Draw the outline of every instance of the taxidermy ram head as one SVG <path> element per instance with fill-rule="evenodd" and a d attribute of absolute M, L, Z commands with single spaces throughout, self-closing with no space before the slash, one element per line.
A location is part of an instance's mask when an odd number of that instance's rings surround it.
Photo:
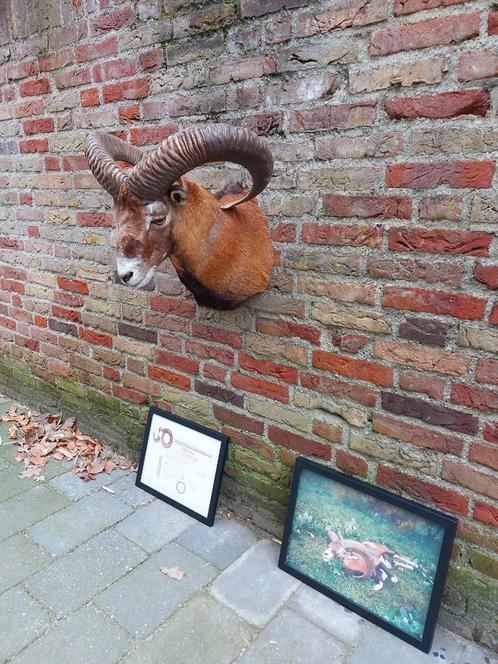
<path fill-rule="evenodd" d="M 271 274 L 273 255 L 267 219 L 253 199 L 266 187 L 272 175 L 273 163 L 271 153 L 261 138 L 246 129 L 222 124 L 193 125 L 174 134 L 147 154 L 110 134 L 92 132 L 86 140 L 86 157 L 94 176 L 114 199 L 113 210 L 117 224 L 117 272 L 122 281 L 130 286 L 140 287 L 148 283 L 158 266 L 169 257 L 181 281 L 192 293 L 199 304 L 221 309 L 232 309 L 267 287 Z M 249 193 L 228 187 L 222 196 L 217 198 L 202 187 L 186 178 L 185 174 L 196 167 L 214 161 L 230 161 L 244 166 L 252 176 L 253 184 Z M 115 161 L 124 161 L 134 166 L 127 169 L 120 168 Z"/>

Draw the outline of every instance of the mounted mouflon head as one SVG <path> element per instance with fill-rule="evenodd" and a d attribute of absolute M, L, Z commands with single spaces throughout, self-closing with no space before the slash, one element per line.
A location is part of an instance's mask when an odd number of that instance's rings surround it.
<path fill-rule="evenodd" d="M 253 199 L 266 187 L 272 175 L 273 163 L 270 151 L 260 137 L 246 129 L 223 124 L 193 125 L 174 134 L 147 154 L 110 134 L 92 133 L 87 137 L 85 153 L 90 167 L 97 180 L 114 198 L 113 210 L 117 223 L 117 272 L 122 281 L 131 286 L 143 286 L 149 282 L 158 266 L 167 258 L 171 259 L 180 279 L 193 294 L 199 304 L 221 309 L 233 309 L 249 297 L 263 291 L 268 285 L 274 261 L 267 219 Z M 240 164 L 250 172 L 253 182 L 251 190 L 241 196 L 229 192 L 219 198 L 183 176 L 196 167 L 213 161 L 228 161 Z M 133 168 L 120 168 L 116 161 L 131 163 Z"/>

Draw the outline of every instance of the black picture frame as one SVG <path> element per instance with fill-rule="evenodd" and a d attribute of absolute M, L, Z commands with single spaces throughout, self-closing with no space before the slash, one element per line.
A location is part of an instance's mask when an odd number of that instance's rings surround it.
<path fill-rule="evenodd" d="M 278 565 L 284 571 L 366 619 L 424 652 L 430 652 L 445 583 L 458 520 L 454 517 L 337 471 L 303 457 L 298 457 L 296 461 Z M 301 481 L 304 471 L 308 471 L 339 485 L 360 492 L 425 520 L 441 528 L 441 538 L 439 551 L 424 623 L 420 638 L 416 637 L 387 620 L 369 610 L 367 606 L 354 601 L 333 589 L 333 582 L 327 586 L 289 561 L 289 549 L 293 536 L 293 526 Z M 295 535 L 294 550 L 301 556 L 302 547 L 297 543 L 303 535 L 300 520 L 296 526 L 299 535 Z M 300 514 L 301 518 L 308 517 L 313 520 L 313 514 Z M 339 562 L 334 558 L 334 565 L 343 565 L 344 558 Z M 330 541 L 328 535 L 324 540 L 326 546 Z M 303 495 L 308 495 L 305 488 L 309 485 L 304 485 Z M 300 500 L 300 506 L 305 504 L 304 500 Z M 305 479 L 311 487 L 310 479 Z M 313 558 L 313 564 L 319 566 Z M 343 555 L 344 548 L 339 553 Z M 305 563 L 299 563 L 303 568 Z"/>
<path fill-rule="evenodd" d="M 153 406 L 149 410 L 138 467 L 135 485 L 161 500 L 210 527 L 213 526 L 221 487 L 222 476 L 229 443 L 229 437 L 214 430 Z M 216 467 L 210 483 L 211 487 L 210 495 L 208 500 L 209 504 L 205 514 L 190 508 L 181 502 L 178 495 L 173 496 L 163 492 L 146 483 L 143 478 L 147 460 L 147 454 L 151 440 L 151 428 L 155 416 L 169 422 L 173 430 L 178 430 L 178 425 L 209 438 L 217 442 L 217 454 Z M 169 432 L 167 443 L 160 442 L 165 448 L 171 447 L 175 442 L 172 430 L 164 428 Z M 192 452 L 193 448 L 182 442 L 181 444 Z"/>

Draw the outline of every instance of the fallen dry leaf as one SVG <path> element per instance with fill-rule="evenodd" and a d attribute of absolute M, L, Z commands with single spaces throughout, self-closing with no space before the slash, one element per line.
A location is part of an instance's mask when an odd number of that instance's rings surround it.
<path fill-rule="evenodd" d="M 173 567 L 169 568 L 165 566 L 161 566 L 160 569 L 161 572 L 171 578 L 177 580 L 181 580 L 185 577 L 185 572 L 176 567 Z"/>
<path fill-rule="evenodd" d="M 10 427 L 8 431 L 9 439 L 14 440 L 17 438 L 17 427 L 14 425 Z"/>

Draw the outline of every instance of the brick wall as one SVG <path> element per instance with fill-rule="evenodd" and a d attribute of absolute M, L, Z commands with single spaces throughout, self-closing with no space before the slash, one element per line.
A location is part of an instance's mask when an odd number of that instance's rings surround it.
<path fill-rule="evenodd" d="M 224 487 L 225 501 L 268 527 L 283 517 L 294 455 L 307 455 L 458 516 L 460 525 L 442 619 L 460 632 L 494 646 L 491 615 L 496 600 L 498 493 L 495 471 L 498 466 L 498 307 L 493 292 L 498 287 L 496 165 L 497 149 L 498 9 L 483 1 L 435 0 L 246 0 L 211 3 L 179 1 L 35 0 L 0 4 L 0 370 L 2 388 L 40 405 L 72 409 L 93 433 L 137 450 L 146 406 L 153 403 L 226 432 L 232 440 Z M 145 148 L 191 122 L 214 119 L 247 126 L 268 139 L 276 159 L 275 177 L 259 201 L 269 213 L 277 261 L 270 289 L 235 312 L 214 312 L 197 307 L 167 264 L 150 290 L 138 291 L 114 283 L 111 202 L 87 170 L 81 147 L 90 128 L 109 129 Z M 200 169 L 194 177 L 214 190 L 241 173 L 233 167 Z"/>

